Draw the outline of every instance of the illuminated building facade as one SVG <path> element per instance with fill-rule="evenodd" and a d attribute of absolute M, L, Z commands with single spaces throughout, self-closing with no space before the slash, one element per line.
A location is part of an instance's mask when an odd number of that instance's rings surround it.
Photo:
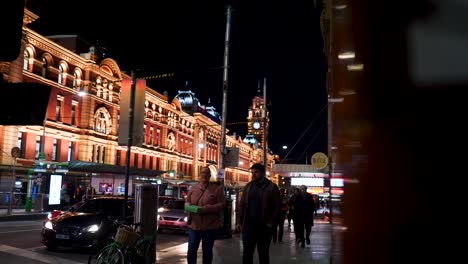
<path fill-rule="evenodd" d="M 40 164 L 46 164 L 45 175 L 49 175 L 65 168 L 64 181 L 82 185 L 86 188 L 93 187 L 97 190 L 102 182 L 112 184 L 113 188 L 112 194 L 121 194 L 124 177 L 122 170 L 126 165 L 126 156 L 127 146 L 118 145 L 118 131 L 120 115 L 128 113 L 120 113 L 120 95 L 122 80 L 131 79 L 129 75 L 121 70 L 115 60 L 108 58 L 100 58 L 96 48 L 91 46 L 86 50 L 80 50 L 80 39 L 76 36 L 60 36 L 44 37 L 26 26 L 38 19 L 36 15 L 25 8 L 22 48 L 18 58 L 11 62 L 0 62 L 0 70 L 6 83 L 35 83 L 49 86 L 51 90 L 46 116 L 43 125 L 0 125 L 0 146 L 2 150 L 0 154 L 0 191 L 11 191 L 15 181 L 26 181 L 30 175 L 37 180 L 38 172 L 32 172 Z M 213 178 L 216 177 L 220 144 L 221 126 L 214 108 L 200 105 L 194 95 L 186 96 L 191 92 L 181 91 L 173 100 L 149 87 L 145 87 L 143 143 L 141 146 L 132 146 L 129 164 L 132 169 L 130 180 L 131 185 L 137 182 L 159 181 L 174 185 L 189 184 L 197 180 L 201 167 L 208 166 L 212 169 Z M 239 165 L 235 167 L 227 167 L 225 173 L 225 187 L 241 186 L 250 180 L 249 167 L 256 162 L 261 162 L 262 150 L 254 148 L 236 135 L 227 135 L 226 146 L 239 148 Z M 47 193 L 47 177 L 43 177 L 38 192 Z M 271 171 L 272 158 L 269 154 L 267 171 Z M 11 155 L 10 150 L 19 149 L 18 155 Z M 15 98 L 19 104 L 22 98 Z M 194 101 L 188 102 L 190 96 Z"/>

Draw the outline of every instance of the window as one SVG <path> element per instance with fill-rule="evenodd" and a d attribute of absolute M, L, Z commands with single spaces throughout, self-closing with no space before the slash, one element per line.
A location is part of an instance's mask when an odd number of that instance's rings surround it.
<path fill-rule="evenodd" d="M 53 139 L 53 143 L 52 156 L 52 161 L 57 161 L 58 157 L 58 139 Z"/>
<path fill-rule="evenodd" d="M 111 124 L 111 119 L 110 115 L 108 111 L 105 107 L 102 107 L 97 110 L 96 111 L 94 117 L 94 130 L 101 133 L 108 134 L 109 132 L 109 127 Z"/>
<path fill-rule="evenodd" d="M 46 78 L 47 74 L 47 67 L 48 69 L 47 61 L 44 57 L 42 60 L 43 63 L 42 68 L 42 77 L 45 78 Z"/>
<path fill-rule="evenodd" d="M 115 164 L 118 165 L 122 165 L 120 164 L 121 162 L 120 163 L 121 157 L 121 150 L 117 150 L 116 153 L 116 157 Z"/>
<path fill-rule="evenodd" d="M 28 51 L 26 49 L 24 52 L 23 65 L 23 69 L 28 71 L 29 69 L 29 60 L 30 56 Z"/>
<path fill-rule="evenodd" d="M 90 161 L 93 162 L 94 162 L 95 154 L 95 145 L 93 145 L 92 148 L 92 156 Z"/>
<path fill-rule="evenodd" d="M 142 168 L 146 168 L 146 155 L 143 155 L 142 158 Z"/>
<path fill-rule="evenodd" d="M 59 97 L 58 99 L 57 97 L 56 112 L 56 121 L 60 122 L 61 120 L 61 113 L 62 103 L 63 97 Z"/>
<path fill-rule="evenodd" d="M 153 169 L 153 157 L 150 156 L 149 159 L 149 169 Z"/>
<path fill-rule="evenodd" d="M 101 162 L 104 163 L 105 163 L 105 159 L 106 149 L 103 145 L 102 150 L 102 158 Z"/>
<path fill-rule="evenodd" d="M 74 104 L 72 104 L 71 111 L 71 125 L 74 125 L 72 126 L 76 125 L 75 118 L 76 118 L 75 114 L 76 116 L 76 105 Z"/>
<path fill-rule="evenodd" d="M 154 144 L 156 146 L 158 146 L 160 141 L 160 129 L 157 129 L 156 134 L 156 138 Z"/>
<path fill-rule="evenodd" d="M 35 156 L 37 158 L 39 158 L 39 155 L 41 151 L 41 148 L 42 136 L 37 135 L 36 138 Z"/>
<path fill-rule="evenodd" d="M 59 69 L 58 76 L 58 82 L 59 84 L 63 84 L 63 66 L 61 65 L 59 65 L 58 71 Z"/>
<path fill-rule="evenodd" d="M 134 168 L 138 168 L 138 154 L 136 153 L 134 153 Z"/>
<path fill-rule="evenodd" d="M 20 158 L 24 158 L 25 156 L 25 145 L 24 134 L 26 133 L 22 132 L 19 132 L 18 135 L 18 145 L 17 145 L 20 150 L 20 154 L 19 156 Z"/>
<path fill-rule="evenodd" d="M 99 163 L 100 161 L 100 153 L 101 149 L 100 151 L 100 146 L 97 146 L 96 149 L 97 150 L 96 153 L 96 162 Z"/>
<path fill-rule="evenodd" d="M 78 75 L 76 71 L 75 71 L 73 75 L 73 82 L 72 86 L 73 85 L 72 87 L 76 89 L 77 87 L 78 89 Z"/>
<path fill-rule="evenodd" d="M 152 126 L 150 128 L 149 139 L 149 143 L 148 141 L 149 145 L 153 145 L 153 130 L 154 130 Z"/>
<path fill-rule="evenodd" d="M 69 142 L 68 147 L 67 157 L 67 161 L 71 161 L 73 157 L 74 152 L 74 148 L 73 144 L 74 144 L 73 142 Z"/>

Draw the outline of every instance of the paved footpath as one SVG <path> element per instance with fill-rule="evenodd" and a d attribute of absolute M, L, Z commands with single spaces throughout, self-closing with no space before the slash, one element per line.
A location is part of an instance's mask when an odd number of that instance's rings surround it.
<path fill-rule="evenodd" d="M 301 248 L 299 244 L 295 242 L 295 237 L 293 231 L 288 229 L 286 224 L 283 240 L 283 243 L 272 243 L 270 247 L 270 264 L 298 263 L 317 264 L 337 264 L 341 263 L 341 244 L 338 238 L 343 229 L 337 225 L 332 225 L 322 220 L 316 220 L 315 225 L 312 229 L 311 240 L 311 244 Z M 242 263 L 242 243 L 240 234 L 234 234 L 232 239 L 223 239 L 215 241 L 213 264 L 237 264 Z M 180 245 L 160 251 L 158 251 L 157 262 L 159 264 L 186 263 L 186 258 L 187 242 Z M 197 262 L 202 264 L 201 245 L 200 247 Z M 255 253 L 254 259 L 254 263 L 258 263 L 258 258 Z M 332 241 L 332 230 L 334 230 L 335 237 Z"/>

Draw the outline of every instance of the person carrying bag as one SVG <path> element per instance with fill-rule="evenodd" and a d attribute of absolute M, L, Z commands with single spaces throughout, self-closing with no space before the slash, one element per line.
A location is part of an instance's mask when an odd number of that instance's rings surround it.
<path fill-rule="evenodd" d="M 203 167 L 201 171 L 200 182 L 192 187 L 188 192 L 185 205 L 185 210 L 190 212 L 189 221 L 189 230 L 187 258 L 187 264 L 197 264 L 197 252 L 201 241 L 203 240 L 202 247 L 203 264 L 211 264 L 213 259 L 213 248 L 221 223 L 220 211 L 226 206 L 226 201 L 222 187 L 218 184 L 209 181 L 211 177 L 210 169 L 207 167 Z"/>

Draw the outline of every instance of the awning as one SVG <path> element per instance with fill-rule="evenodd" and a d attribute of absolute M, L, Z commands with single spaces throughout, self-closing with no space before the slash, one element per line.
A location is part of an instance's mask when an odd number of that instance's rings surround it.
<path fill-rule="evenodd" d="M 162 178 L 162 183 L 166 183 L 172 186 L 177 186 L 184 183 L 186 181 L 182 179 L 177 180 L 179 179 Z"/>
<path fill-rule="evenodd" d="M 199 182 L 197 181 L 190 180 L 178 179 L 166 178 L 162 178 L 162 183 L 166 183 L 172 186 L 184 185 L 188 185 L 191 186 Z"/>
<path fill-rule="evenodd" d="M 120 166 L 107 164 L 97 163 L 78 161 L 70 161 L 67 166 L 69 171 L 85 172 L 94 173 L 107 173 L 121 175 L 126 175 L 126 166 Z M 135 168 L 130 168 L 130 175 L 136 175 L 141 176 L 154 177 L 158 176 L 167 172 L 168 171 L 155 170 Z"/>

